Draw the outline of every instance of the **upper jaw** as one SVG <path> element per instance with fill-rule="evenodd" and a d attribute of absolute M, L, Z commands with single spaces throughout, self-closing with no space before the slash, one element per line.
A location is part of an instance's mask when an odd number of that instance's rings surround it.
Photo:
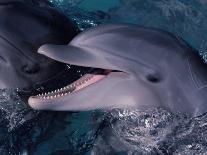
<path fill-rule="evenodd" d="M 115 70 L 125 72 L 127 72 L 124 68 L 119 66 L 120 64 L 124 66 L 124 63 L 122 59 L 117 56 L 115 56 L 104 51 L 100 51 L 99 49 L 95 49 L 90 47 L 79 47 L 71 45 L 57 45 L 45 44 L 38 49 L 38 53 L 42 54 L 48 57 L 57 61 L 72 65 L 87 67 L 98 68 L 111 70 Z M 119 63 L 118 64 L 118 65 L 115 64 Z"/>

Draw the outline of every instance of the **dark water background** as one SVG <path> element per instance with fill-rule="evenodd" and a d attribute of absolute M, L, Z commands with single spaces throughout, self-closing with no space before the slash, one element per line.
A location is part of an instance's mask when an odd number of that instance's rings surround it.
<path fill-rule="evenodd" d="M 18 90 L 0 90 L 0 155 L 52 155 L 95 154 L 99 155 L 112 154 L 117 155 L 134 154 L 177 154 L 181 155 L 200 154 L 205 154 L 207 151 L 207 114 L 194 118 L 190 118 L 182 113 L 173 114 L 163 109 L 152 109 L 147 111 L 129 110 L 124 110 L 114 109 L 110 111 L 95 111 L 75 113 L 67 112 L 42 112 L 34 111 L 28 107 L 27 102 L 22 99 L 18 94 Z M 164 29 L 183 37 L 189 43 L 196 48 L 206 61 L 207 37 L 207 1 L 203 0 L 167 0 L 91 0 L 51 0 L 58 8 L 74 20 L 82 31 L 102 23 L 119 23 L 126 22 Z M 75 75 L 70 79 L 85 72 L 78 68 L 71 68 Z M 72 71 L 68 68 L 65 74 Z"/>

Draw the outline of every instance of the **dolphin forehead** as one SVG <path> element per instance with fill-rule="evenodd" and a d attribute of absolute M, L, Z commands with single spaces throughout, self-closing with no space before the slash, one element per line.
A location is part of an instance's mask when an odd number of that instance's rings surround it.
<path fill-rule="evenodd" d="M 107 24 L 92 29 L 88 31 L 84 32 L 80 34 L 71 41 L 69 45 L 81 47 L 86 47 L 97 48 L 102 49 L 101 53 L 108 52 L 122 56 L 139 59 L 140 55 L 143 60 L 144 56 L 146 59 L 151 55 L 158 55 L 156 56 L 164 55 L 169 52 L 174 54 L 176 53 L 182 54 L 186 51 L 183 48 L 183 44 L 181 40 L 177 37 L 169 32 L 163 31 L 157 29 L 144 27 L 136 25 L 121 24 L 117 24 L 113 25 L 111 24 Z"/>

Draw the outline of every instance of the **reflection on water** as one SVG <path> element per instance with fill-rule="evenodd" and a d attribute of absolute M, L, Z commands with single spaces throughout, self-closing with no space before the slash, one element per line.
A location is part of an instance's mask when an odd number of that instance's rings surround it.
<path fill-rule="evenodd" d="M 207 150 L 207 114 L 194 118 L 190 118 L 182 113 L 173 114 L 163 109 L 153 109 L 146 111 L 114 109 L 110 111 L 95 111 L 75 113 L 67 112 L 40 112 L 34 111 L 28 107 L 27 102 L 22 100 L 19 96 L 16 90 L 0 90 L 0 155 L 17 155 L 21 154 L 25 155 L 29 154 L 40 155 L 57 155 L 80 154 L 143 154 L 178 154 L 182 155 L 195 154 L 204 154 Z M 161 28 L 173 32 L 182 37 L 199 50 L 206 60 L 206 50 L 207 46 L 206 39 L 207 26 L 206 13 L 207 3 L 203 0 L 194 1 L 174 0 L 165 1 L 161 0 L 154 1 L 148 0 L 113 0 L 110 5 L 104 3 L 105 0 L 93 1 L 93 5 L 105 4 L 103 9 L 94 7 L 86 8 L 91 5 L 91 0 L 51 0 L 58 8 L 73 19 L 78 25 L 80 29 L 84 30 L 102 23 L 113 23 L 126 22 L 135 23 L 148 26 Z"/>

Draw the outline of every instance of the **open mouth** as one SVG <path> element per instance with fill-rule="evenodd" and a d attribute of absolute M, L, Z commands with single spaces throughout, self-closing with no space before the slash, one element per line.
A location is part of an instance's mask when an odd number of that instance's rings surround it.
<path fill-rule="evenodd" d="M 35 96 L 31 96 L 31 98 L 36 99 L 52 99 L 62 97 L 81 90 L 91 85 L 96 83 L 101 80 L 105 78 L 110 74 L 113 72 L 117 72 L 117 71 L 101 69 L 96 69 L 91 73 L 89 73 L 84 75 L 80 78 L 68 85 L 59 89 L 53 91 L 47 92 L 40 94 L 39 94 Z"/>

